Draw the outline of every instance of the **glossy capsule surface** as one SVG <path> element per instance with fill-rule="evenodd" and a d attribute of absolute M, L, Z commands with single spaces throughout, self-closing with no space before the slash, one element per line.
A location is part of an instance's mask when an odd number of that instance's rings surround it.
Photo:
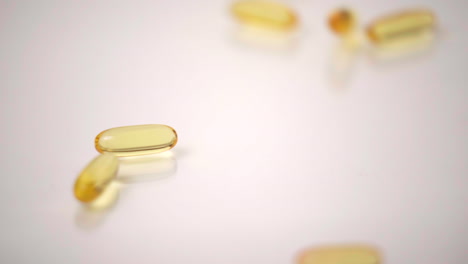
<path fill-rule="evenodd" d="M 379 253 L 375 248 L 364 246 L 351 245 L 349 246 L 333 246 L 317 248 L 309 250 L 303 253 L 300 257 L 298 263 L 301 264 L 377 264 L 381 263 Z"/>
<path fill-rule="evenodd" d="M 74 187 L 74 191 L 75 197 L 79 200 L 83 202 L 89 202 L 93 201 L 101 195 L 109 184 L 116 176 L 118 169 L 118 159 L 114 155 L 106 153 L 98 156 L 89 163 L 83 170 L 79 175 L 75 183 Z"/>
<path fill-rule="evenodd" d="M 287 30 L 293 29 L 297 23 L 297 17 L 294 11 L 290 8 L 282 4 L 273 1 L 251 0 L 244 0 L 242 1 L 238 1 L 232 4 L 231 9 L 232 14 L 240 21 L 245 24 L 274 29 Z"/>
<path fill-rule="evenodd" d="M 151 125 L 140 125 L 112 128 L 104 131 L 97 135 L 95 139 L 95 146 L 98 151 L 102 153 L 107 152 L 112 153 L 117 156 L 130 156 L 152 154 L 162 152 L 170 149 L 176 145 L 178 139 L 176 131 L 169 126 L 157 124 L 153 124 Z"/>
<path fill-rule="evenodd" d="M 370 40 L 375 43 L 385 43 L 407 37 L 411 37 L 432 30 L 435 26 L 436 20 L 434 15 L 431 11 L 425 10 L 409 10 L 403 12 L 397 13 L 383 17 L 371 23 L 367 29 L 367 34 Z"/>

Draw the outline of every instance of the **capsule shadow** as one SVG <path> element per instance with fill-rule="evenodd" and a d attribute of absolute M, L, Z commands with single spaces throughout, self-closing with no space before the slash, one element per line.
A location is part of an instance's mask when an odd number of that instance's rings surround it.
<path fill-rule="evenodd" d="M 177 162 L 172 152 L 166 152 L 157 154 L 139 157 L 135 157 L 121 158 L 120 161 L 119 171 L 116 180 L 122 184 L 126 184 L 165 179 L 175 174 L 177 170 Z"/>
<path fill-rule="evenodd" d="M 435 50 L 436 44 L 441 37 L 440 31 L 428 31 L 418 33 L 420 34 L 407 35 L 389 42 L 380 44 L 374 44 L 366 43 L 365 36 L 357 34 L 350 35 L 341 39 L 337 44 L 335 49 L 333 50 L 328 71 L 330 87 L 336 91 L 344 91 L 352 80 L 357 62 L 362 57 L 367 57 L 372 67 L 378 69 L 391 68 L 405 63 L 412 62 L 427 58 Z"/>
<path fill-rule="evenodd" d="M 297 49 L 298 44 L 299 32 L 297 31 L 278 31 L 256 27 L 250 26 L 239 25 L 232 30 L 232 38 L 234 41 L 234 43 L 242 47 L 247 47 L 255 49 L 268 51 L 280 53 L 289 53 Z"/>
<path fill-rule="evenodd" d="M 355 69 L 358 56 L 364 48 L 364 40 L 362 36 L 357 33 L 352 33 L 340 39 L 333 50 L 328 68 L 328 80 L 332 88 L 337 91 L 343 91 L 350 83 Z"/>
<path fill-rule="evenodd" d="M 415 34 L 406 36 L 387 43 L 377 44 L 368 49 L 368 56 L 373 66 L 385 66 L 399 65 L 410 61 L 414 61 L 419 59 L 428 57 L 435 49 L 437 41 L 440 39 L 440 35 L 435 31 L 426 31 L 419 34 Z"/>

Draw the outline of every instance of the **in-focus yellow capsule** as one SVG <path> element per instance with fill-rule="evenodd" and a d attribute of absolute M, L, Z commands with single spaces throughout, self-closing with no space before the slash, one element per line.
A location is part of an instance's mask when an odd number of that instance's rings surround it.
<path fill-rule="evenodd" d="M 74 188 L 74 193 L 77 199 L 83 202 L 90 202 L 96 199 L 99 195 L 103 193 L 105 189 L 108 185 L 116 176 L 118 169 L 118 159 L 114 155 L 106 153 L 98 156 L 89 163 L 83 170 L 78 177 L 75 183 Z"/>
<path fill-rule="evenodd" d="M 412 37 L 432 30 L 435 25 L 435 16 L 430 10 L 409 10 L 403 12 L 397 13 L 383 17 L 371 23 L 367 29 L 367 35 L 371 41 L 378 44 L 392 41 L 407 37 Z"/>
<path fill-rule="evenodd" d="M 336 246 L 322 247 L 311 249 L 303 253 L 300 257 L 298 261 L 299 264 L 376 264 L 380 263 L 380 257 L 379 252 L 375 249 L 371 247 L 355 245 L 348 245 L 346 246 Z"/>
<path fill-rule="evenodd" d="M 233 3 L 231 7 L 231 11 L 238 20 L 246 24 L 276 29 L 287 30 L 293 29 L 296 25 L 298 20 L 294 11 L 290 8 L 277 2 L 261 0 L 244 0 Z"/>
<path fill-rule="evenodd" d="M 329 27 L 336 33 L 340 35 L 346 35 L 355 31 L 356 25 L 356 20 L 357 22 L 356 16 L 354 12 L 348 9 L 344 8 L 340 8 L 336 10 L 335 10 L 329 15 L 328 20 Z"/>
<path fill-rule="evenodd" d="M 175 130 L 171 127 L 165 125 L 154 124 L 150 125 L 141 125 L 112 128 L 104 131 L 97 135 L 95 139 L 95 147 L 100 153 L 109 152 L 117 156 L 128 156 L 152 154 L 162 152 L 171 149 L 176 145 L 178 138 Z"/>

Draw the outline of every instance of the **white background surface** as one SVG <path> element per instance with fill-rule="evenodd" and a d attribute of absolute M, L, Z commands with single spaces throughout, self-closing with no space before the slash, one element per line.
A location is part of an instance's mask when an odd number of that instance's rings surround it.
<path fill-rule="evenodd" d="M 468 240 L 467 217 L 467 61 L 466 1 L 425 1 L 419 2 L 435 11 L 440 22 L 441 33 L 430 48 L 385 60 L 364 49 L 355 54 L 350 62 L 336 66 L 336 39 L 323 23 L 328 12 L 343 3 L 339 1 L 287 1 L 301 16 L 301 28 L 290 42 L 277 45 L 240 38 L 237 25 L 228 12 L 229 1 L 4 1 L 0 2 L 0 120 L 1 124 L 0 263 L 107 263 L 230 264 L 253 263 L 271 264 L 294 263 L 299 252 L 308 247 L 340 243 L 366 243 L 380 249 L 387 264 L 466 264 Z M 137 165 L 151 175 L 148 180 L 123 185 L 118 199 L 110 210 L 95 212 L 87 211 L 73 197 L 72 186 L 78 173 L 95 156 L 94 137 L 101 131 L 110 127 L 148 123 L 169 124 L 178 131 L 180 141 L 171 153 Z M 401 8 L 417 6 L 417 1 L 348 1 L 360 13 L 362 22 Z M 160 168 L 174 172 L 159 178 Z"/>

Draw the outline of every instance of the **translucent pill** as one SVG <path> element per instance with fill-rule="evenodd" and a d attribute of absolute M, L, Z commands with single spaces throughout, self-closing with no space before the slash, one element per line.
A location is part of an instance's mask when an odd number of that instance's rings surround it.
<path fill-rule="evenodd" d="M 379 19 L 370 24 L 367 29 L 367 34 L 370 40 L 378 44 L 396 40 L 406 37 L 412 37 L 429 31 L 433 29 L 435 25 L 435 16 L 431 11 L 425 10 L 409 10 L 402 12 L 393 14 Z"/>
<path fill-rule="evenodd" d="M 342 8 L 335 10 L 329 15 L 328 20 L 329 27 L 336 33 L 340 35 L 346 35 L 355 31 L 356 25 L 356 20 L 357 22 L 356 16 L 353 11 L 350 10 L 345 8 Z"/>
<path fill-rule="evenodd" d="M 246 24 L 276 29 L 287 30 L 293 29 L 297 23 L 297 17 L 294 11 L 288 7 L 282 4 L 270 1 L 254 0 L 245 0 L 236 2 L 231 7 L 231 11 L 238 20 Z"/>
<path fill-rule="evenodd" d="M 171 149 L 176 145 L 178 138 L 175 130 L 169 126 L 154 124 L 152 125 L 141 125 L 112 128 L 104 131 L 97 135 L 95 139 L 95 147 L 100 152 L 110 152 L 117 156 L 128 156 L 152 154 L 162 152 Z"/>
<path fill-rule="evenodd" d="M 299 259 L 298 263 L 301 264 L 376 264 L 380 263 L 380 259 L 378 251 L 371 247 L 363 246 L 351 245 L 349 246 L 334 246 L 317 248 L 306 251 Z"/>
<path fill-rule="evenodd" d="M 118 159 L 114 155 L 110 154 L 103 154 L 100 155 L 90 162 L 80 174 L 77 179 L 74 186 L 74 193 L 77 199 L 83 202 L 90 202 L 96 199 L 99 195 L 103 193 L 105 189 L 108 185 L 116 176 L 118 169 Z"/>

